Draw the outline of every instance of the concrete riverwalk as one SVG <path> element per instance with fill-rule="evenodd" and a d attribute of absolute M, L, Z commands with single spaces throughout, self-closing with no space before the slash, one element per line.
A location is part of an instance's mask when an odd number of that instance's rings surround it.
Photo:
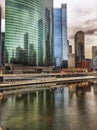
<path fill-rule="evenodd" d="M 45 78 L 31 80 L 30 78 L 30 80 L 26 80 L 16 81 L 4 82 L 0 84 L 0 88 L 4 87 L 17 86 L 27 85 L 40 84 L 53 83 L 57 82 L 55 83 L 62 82 L 66 83 L 71 82 L 76 82 L 89 80 L 93 79 L 97 79 L 97 76 L 86 76 L 82 77 L 72 77 L 58 78 L 53 77 Z"/>
<path fill-rule="evenodd" d="M 73 82 L 75 83 L 84 81 L 93 80 L 97 79 L 97 76 L 84 76 L 80 77 L 64 77 L 66 78 L 61 77 L 61 78 L 52 77 L 46 78 L 48 77 L 44 78 L 36 79 L 32 80 L 34 79 L 17 81 L 4 82 L 0 84 L 0 91 L 4 91 L 2 92 L 6 95 L 7 94 L 24 93 L 32 91 L 39 91 L 43 90 L 50 89 L 53 87 L 54 89 L 54 85 L 52 84 L 56 83 L 54 84 L 61 83 L 73 83 Z"/>

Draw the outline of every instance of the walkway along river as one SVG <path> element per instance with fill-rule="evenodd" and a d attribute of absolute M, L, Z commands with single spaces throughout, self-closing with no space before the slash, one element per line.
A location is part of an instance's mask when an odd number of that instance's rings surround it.
<path fill-rule="evenodd" d="M 22 93 L 26 93 L 30 91 L 36 91 L 48 89 L 49 89 L 53 88 L 51 86 L 53 82 L 53 84 L 56 83 L 54 84 L 58 83 L 56 84 L 61 83 L 66 83 L 64 84 L 68 83 L 79 82 L 90 80 L 94 80 L 97 79 L 97 76 L 83 76 L 81 77 L 68 77 L 62 78 L 64 77 L 59 78 L 53 77 L 39 78 L 41 79 L 37 78 L 39 79 L 35 78 L 37 79 L 24 80 L 18 81 L 13 80 L 9 82 L 5 82 L 0 84 L 0 91 L 3 92 L 4 96 L 5 94 L 9 94 Z M 56 89 L 56 86 L 52 86 L 55 87 Z"/>

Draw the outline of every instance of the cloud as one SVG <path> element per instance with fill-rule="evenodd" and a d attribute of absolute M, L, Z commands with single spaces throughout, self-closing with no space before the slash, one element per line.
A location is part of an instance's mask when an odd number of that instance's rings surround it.
<path fill-rule="evenodd" d="M 80 22 L 79 20 L 76 24 L 76 22 L 72 24 L 70 24 L 68 28 L 69 36 L 70 39 L 73 39 L 76 32 L 81 30 L 82 31 L 86 34 L 89 35 L 97 35 L 97 18 L 93 19 L 88 18 L 86 19 L 82 20 L 84 19 L 81 20 L 80 18 Z"/>
<path fill-rule="evenodd" d="M 69 1 L 68 4 L 69 4 L 68 7 L 68 15 L 67 13 L 68 19 L 68 35 L 69 39 L 73 41 L 74 43 L 74 37 L 76 32 L 79 31 L 83 31 L 85 34 L 85 43 L 91 45 L 89 44 L 94 45 L 96 44 L 97 46 L 96 40 L 97 42 L 96 38 L 97 40 L 97 12 L 96 14 L 97 10 L 97 1 L 95 0 L 89 0 L 91 1 L 86 0 L 82 1 L 84 0 L 78 1 L 79 0 L 74 0 L 74 2 L 72 2 L 72 5 Z"/>
<path fill-rule="evenodd" d="M 1 11 L 1 15 L 2 19 L 5 19 L 5 0 L 0 0 Z"/>
<path fill-rule="evenodd" d="M 1 32 L 5 32 L 5 19 L 2 19 L 1 22 Z"/>

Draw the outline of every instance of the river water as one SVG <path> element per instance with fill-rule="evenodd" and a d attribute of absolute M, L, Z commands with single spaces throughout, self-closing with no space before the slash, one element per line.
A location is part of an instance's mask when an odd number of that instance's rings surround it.
<path fill-rule="evenodd" d="M 4 129 L 8 127 L 9 129 L 10 130 L 97 130 L 97 83 L 93 83 L 83 82 L 84 83 L 70 84 L 64 85 L 60 85 L 59 84 L 60 88 L 38 92 L 34 94 L 34 93 L 21 94 L 8 96 L 4 98 L 4 99 L 0 101 L 0 124 Z"/>

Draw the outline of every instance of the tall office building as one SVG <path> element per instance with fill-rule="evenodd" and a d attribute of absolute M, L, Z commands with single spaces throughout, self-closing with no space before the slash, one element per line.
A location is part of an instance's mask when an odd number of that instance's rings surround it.
<path fill-rule="evenodd" d="M 1 6 L 0 8 L 0 66 L 2 63 L 2 43 L 1 36 L 2 38 L 1 33 Z"/>
<path fill-rule="evenodd" d="M 75 54 L 71 53 L 69 53 L 68 56 L 68 68 L 75 68 Z"/>
<path fill-rule="evenodd" d="M 71 53 L 72 53 L 72 45 L 69 45 L 69 40 L 66 42 L 68 42 L 67 46 L 68 45 L 67 49 L 68 47 L 68 54 Z"/>
<path fill-rule="evenodd" d="M 5 59 L 4 51 L 5 41 L 5 32 L 2 32 L 1 35 L 1 42 L 2 46 L 1 57 L 1 64 L 4 65 Z"/>
<path fill-rule="evenodd" d="M 52 58 L 51 60 L 52 54 L 52 37 L 53 39 L 52 27 L 53 21 L 52 23 L 53 5 L 53 0 L 6 0 L 6 4 L 5 9 L 6 7 L 5 15 L 6 22 L 5 20 L 5 28 L 6 32 L 5 37 L 5 52 L 6 62 L 10 63 L 14 63 L 28 65 L 47 66 L 51 64 L 52 62 Z M 22 64 L 20 61 L 19 63 L 20 59 L 17 63 L 17 56 L 21 59 L 20 54 L 25 58 L 22 60 Z M 20 53 L 20 49 L 22 52 Z M 17 54 L 18 51 L 18 55 Z"/>
<path fill-rule="evenodd" d="M 84 32 L 80 31 L 78 31 L 75 35 L 74 41 L 75 45 L 75 67 L 77 67 L 77 65 L 81 63 L 84 58 L 85 60 L 85 45 L 84 36 Z"/>
<path fill-rule="evenodd" d="M 24 49 L 25 53 L 24 54 L 25 60 L 25 64 L 28 64 L 28 33 L 25 33 L 24 36 Z"/>
<path fill-rule="evenodd" d="M 96 55 L 97 57 L 97 46 L 92 46 L 92 57 L 93 59 Z"/>
<path fill-rule="evenodd" d="M 54 10 L 54 14 L 53 12 L 54 16 L 54 62 L 56 67 L 66 67 L 67 69 L 68 64 L 67 66 L 68 56 L 67 37 L 67 6 L 66 4 L 62 4 L 61 8 L 55 8 Z"/>
<path fill-rule="evenodd" d="M 75 54 L 72 53 L 72 47 L 73 46 L 69 45 L 69 40 L 68 42 L 68 68 L 74 68 L 75 66 Z"/>
<path fill-rule="evenodd" d="M 73 46 L 69 45 L 69 53 L 72 53 L 72 47 Z"/>
<path fill-rule="evenodd" d="M 97 69 L 97 46 L 92 46 L 92 57 L 93 65 L 93 69 Z"/>

